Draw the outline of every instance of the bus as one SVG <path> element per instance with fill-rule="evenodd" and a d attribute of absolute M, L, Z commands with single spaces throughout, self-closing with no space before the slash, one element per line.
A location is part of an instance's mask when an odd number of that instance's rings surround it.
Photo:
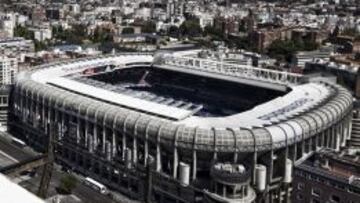
<path fill-rule="evenodd" d="M 99 191 L 102 194 L 107 194 L 109 193 L 107 189 L 104 185 L 93 179 L 89 177 L 86 177 L 84 181 L 84 184 L 94 189 L 95 190 Z"/>
<path fill-rule="evenodd" d="M 25 147 L 26 145 L 27 144 L 23 141 L 14 137 L 12 139 L 12 143 L 17 146 L 21 148 Z"/>

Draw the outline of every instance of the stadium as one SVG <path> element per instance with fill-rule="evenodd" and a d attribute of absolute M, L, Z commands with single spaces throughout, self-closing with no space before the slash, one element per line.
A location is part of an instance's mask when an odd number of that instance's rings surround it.
<path fill-rule="evenodd" d="M 351 136 L 352 94 L 341 86 L 321 79 L 307 80 L 301 75 L 200 58 L 193 51 L 156 54 L 130 53 L 81 59 L 42 65 L 31 71 L 19 74 L 11 94 L 11 111 L 9 129 L 32 146 L 42 151 L 46 151 L 49 134 L 54 133 L 56 157 L 57 161 L 104 184 L 133 198 L 162 202 L 245 202 L 281 200 L 286 202 L 291 192 L 292 166 L 315 150 L 325 147 L 339 150 Z"/>

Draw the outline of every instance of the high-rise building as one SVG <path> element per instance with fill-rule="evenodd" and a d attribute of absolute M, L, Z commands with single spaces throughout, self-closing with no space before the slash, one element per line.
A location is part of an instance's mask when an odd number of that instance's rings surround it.
<path fill-rule="evenodd" d="M 0 56 L 0 85 L 9 85 L 13 84 L 15 75 L 17 73 L 18 67 L 18 62 L 16 58 L 9 57 L 5 56 Z"/>
<path fill-rule="evenodd" d="M 18 69 L 18 62 L 17 58 L 15 58 L 4 56 L 0 56 L 0 129 L 2 130 L 6 130 L 7 128 L 8 109 L 9 99 L 10 85 L 14 83 L 15 74 L 17 73 Z"/>

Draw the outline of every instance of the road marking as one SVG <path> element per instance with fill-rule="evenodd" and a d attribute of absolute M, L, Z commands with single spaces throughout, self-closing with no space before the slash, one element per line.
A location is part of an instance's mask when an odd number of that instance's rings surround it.
<path fill-rule="evenodd" d="M 19 161 L 13 157 L 0 150 L 0 154 L 13 161 L 16 163 L 20 162 Z"/>

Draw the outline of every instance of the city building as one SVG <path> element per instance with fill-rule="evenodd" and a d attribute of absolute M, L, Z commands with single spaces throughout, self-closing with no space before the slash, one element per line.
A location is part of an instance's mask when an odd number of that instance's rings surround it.
<path fill-rule="evenodd" d="M 15 77 L 18 71 L 18 63 L 17 58 L 13 58 L 5 56 L 1 56 L 0 54 L 0 85 L 2 86 L 6 85 L 10 85 L 14 83 Z"/>
<path fill-rule="evenodd" d="M 335 203 L 357 203 L 360 199 L 360 162 L 359 151 L 356 153 L 347 154 L 345 151 L 340 153 L 325 149 L 315 153 L 301 163 L 295 164 L 294 171 L 292 202 L 297 203 L 305 203 L 303 202 L 316 203 L 330 202 Z"/>
<path fill-rule="evenodd" d="M 1 55 L 12 56 L 16 56 L 19 62 L 24 62 L 25 58 L 26 55 L 30 53 L 34 53 L 35 49 L 34 42 L 31 40 L 27 40 L 23 38 L 15 37 L 17 38 L 8 38 L 0 39 L 0 53 Z"/>
<path fill-rule="evenodd" d="M 14 80 L 15 76 L 18 71 L 18 62 L 16 58 L 12 58 L 5 56 L 1 56 L 0 54 L 0 130 L 3 131 L 7 129 L 8 117 L 9 96 L 11 89 L 11 85 L 14 84 Z"/>

